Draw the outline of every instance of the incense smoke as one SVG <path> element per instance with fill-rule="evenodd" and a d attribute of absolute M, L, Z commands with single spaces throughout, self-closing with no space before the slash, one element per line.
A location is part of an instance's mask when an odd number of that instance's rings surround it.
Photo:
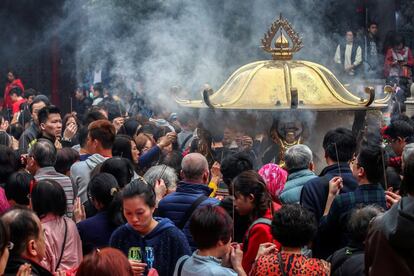
<path fill-rule="evenodd" d="M 87 20 L 81 31 L 82 37 L 77 46 L 77 64 L 78 82 L 82 83 L 86 71 L 99 67 L 108 66 L 113 79 L 123 77 L 120 81 L 126 84 L 126 89 L 135 90 L 138 81 L 143 81 L 147 95 L 167 105 L 171 103 L 170 89 L 174 86 L 182 87 L 188 93 L 188 97 L 200 98 L 200 91 L 205 83 L 210 84 L 216 91 L 235 69 L 250 62 L 262 59 L 270 59 L 269 55 L 263 52 L 260 47 L 260 40 L 269 26 L 281 13 L 290 20 L 298 32 L 302 34 L 305 47 L 295 58 L 314 61 L 325 64 L 332 60 L 331 36 L 325 35 L 323 28 L 323 7 L 316 8 L 316 3 L 312 1 L 238 1 L 234 0 L 220 1 L 216 0 L 204 1 L 176 0 L 163 1 L 159 0 L 145 1 L 120 1 L 103 0 L 99 1 L 89 1 L 81 6 Z"/>

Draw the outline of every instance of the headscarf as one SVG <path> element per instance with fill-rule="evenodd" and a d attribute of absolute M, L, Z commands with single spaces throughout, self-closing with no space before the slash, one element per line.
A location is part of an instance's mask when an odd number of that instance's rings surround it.
<path fill-rule="evenodd" d="M 257 172 L 261 175 L 265 182 L 268 190 L 271 195 L 273 201 L 275 201 L 279 202 L 279 197 L 284 188 L 284 186 L 287 180 L 288 173 L 278 165 L 271 163 L 265 165 Z"/>

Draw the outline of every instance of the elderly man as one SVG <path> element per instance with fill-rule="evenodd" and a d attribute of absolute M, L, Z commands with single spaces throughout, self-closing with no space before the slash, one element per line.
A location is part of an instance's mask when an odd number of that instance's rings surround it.
<path fill-rule="evenodd" d="M 300 144 L 291 147 L 286 151 L 285 156 L 285 163 L 289 174 L 286 183 L 282 192 L 280 196 L 281 201 L 285 204 L 290 203 L 300 203 L 300 195 L 304 184 L 317 176 L 313 173 L 314 167 L 312 152 L 309 147 L 305 145 Z"/>
<path fill-rule="evenodd" d="M 57 155 L 57 151 L 55 147 L 50 140 L 45 139 L 41 137 L 29 150 L 26 168 L 34 177 L 36 181 L 47 179 L 55 181 L 61 185 L 65 192 L 67 203 L 67 213 L 68 217 L 72 217 L 73 213 L 73 209 L 74 199 L 76 195 L 73 188 L 73 184 L 70 178 L 67 176 L 57 172 L 54 167 L 56 161 Z"/>
<path fill-rule="evenodd" d="M 46 248 L 44 234 L 41 223 L 39 219 L 34 212 L 26 209 L 13 209 L 9 211 L 1 218 L 5 225 L 9 228 L 10 242 L 14 245 L 9 248 L 10 256 L 6 266 L 5 275 L 35 275 L 48 276 L 53 274 L 39 264 L 46 255 Z M 19 274 L 18 272 L 20 267 L 22 268 Z"/>
<path fill-rule="evenodd" d="M 214 205 L 218 205 L 218 200 L 209 197 L 212 191 L 208 186 L 209 180 L 209 170 L 207 161 L 205 157 L 198 153 L 190 153 L 183 158 L 181 165 L 182 166 L 181 177 L 183 181 L 179 182 L 176 190 L 177 191 L 168 195 L 159 202 L 158 211 L 159 216 L 168 218 L 172 220 L 178 228 L 182 229 L 188 240 L 192 250 L 196 250 L 188 225 L 188 221 L 192 214 L 199 206 Z"/>

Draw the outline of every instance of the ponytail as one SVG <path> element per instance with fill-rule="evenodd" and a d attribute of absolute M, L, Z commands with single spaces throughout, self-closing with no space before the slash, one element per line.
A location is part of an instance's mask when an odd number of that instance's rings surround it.
<path fill-rule="evenodd" d="M 111 223 L 117 226 L 122 225 L 124 221 L 121 210 L 121 202 L 122 204 L 120 193 L 119 194 L 120 189 L 118 185 L 117 181 L 114 176 L 108 173 L 99 173 L 91 179 L 88 187 L 88 191 L 91 197 L 101 204 L 103 206 L 102 210 L 107 212 L 108 218 Z"/>

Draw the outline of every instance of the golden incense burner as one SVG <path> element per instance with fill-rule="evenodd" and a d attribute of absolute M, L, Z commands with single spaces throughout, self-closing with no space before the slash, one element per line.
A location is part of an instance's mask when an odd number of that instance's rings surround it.
<path fill-rule="evenodd" d="M 281 16 L 273 22 L 261 41 L 263 50 L 272 55 L 272 60 L 265 60 L 253 62 L 243 66 L 236 70 L 220 88 L 215 92 L 210 88 L 204 90 L 201 100 L 188 100 L 180 98 L 176 95 L 176 102 L 183 107 L 200 109 L 207 108 L 218 111 L 243 111 L 247 110 L 262 111 L 269 111 L 276 116 L 280 113 L 287 112 L 294 114 L 302 110 L 315 111 L 317 117 L 316 122 L 312 127 L 312 141 L 305 141 L 309 143 L 319 143 L 313 147 L 314 153 L 320 153 L 322 149 L 319 144 L 322 139 L 321 135 L 329 129 L 340 125 L 348 127 L 356 111 L 379 110 L 387 108 L 391 95 L 389 87 L 384 87 L 384 95 L 382 99 L 375 100 L 375 92 L 373 87 L 365 87 L 366 98 L 355 95 L 345 88 L 329 69 L 317 63 L 301 60 L 293 60 L 293 54 L 297 52 L 303 47 L 302 40 L 299 35 L 288 21 Z M 279 145 L 279 161 L 283 162 L 284 152 L 291 146 L 308 139 L 301 132 L 294 135 L 290 132 L 280 131 L 287 122 L 277 121 L 277 137 L 272 137 L 273 142 Z M 305 121 L 302 117 L 298 123 L 302 123 L 302 129 L 305 129 Z"/>

